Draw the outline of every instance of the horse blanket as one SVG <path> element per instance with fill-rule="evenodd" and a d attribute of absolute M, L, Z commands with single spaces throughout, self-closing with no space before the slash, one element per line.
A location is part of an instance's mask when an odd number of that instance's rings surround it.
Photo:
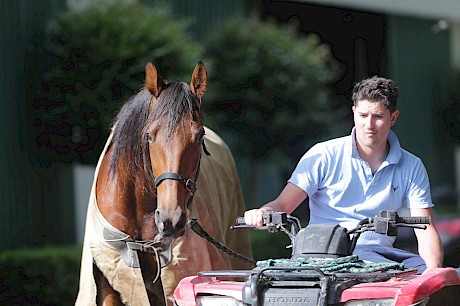
<path fill-rule="evenodd" d="M 229 227 L 234 224 L 236 216 L 242 216 L 245 210 L 243 196 L 239 178 L 233 157 L 228 147 L 218 135 L 210 129 L 206 127 L 205 144 L 211 155 L 202 154 L 200 172 L 197 182 L 197 188 L 191 207 L 191 217 L 196 218 L 207 233 L 231 249 L 248 257 L 252 257 L 252 253 L 248 231 L 230 231 Z M 114 289 L 119 292 L 123 303 L 127 305 L 149 305 L 148 299 L 140 268 L 126 266 L 118 249 L 113 247 L 107 242 L 102 233 L 104 229 L 108 229 L 122 237 L 126 235 L 115 228 L 104 219 L 97 206 L 95 191 L 98 171 L 103 158 L 111 142 L 113 132 L 108 140 L 97 165 L 88 206 L 80 276 L 80 287 L 75 305 L 89 306 L 96 305 L 96 286 L 93 275 L 93 262 L 100 269 Z M 172 305 L 172 295 L 179 281 L 186 276 L 194 275 L 201 271 L 247 268 L 245 264 L 221 252 L 187 227 L 184 235 L 173 242 L 172 247 L 172 261 L 160 270 L 166 300 L 168 305 Z"/>

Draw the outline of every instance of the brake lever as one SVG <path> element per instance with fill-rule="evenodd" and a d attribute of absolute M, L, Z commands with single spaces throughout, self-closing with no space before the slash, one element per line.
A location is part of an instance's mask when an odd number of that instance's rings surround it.
<path fill-rule="evenodd" d="M 249 225 L 233 225 L 229 227 L 231 230 L 244 229 L 265 230 L 263 231 L 279 231 L 280 229 L 276 226 L 261 226 L 261 227 Z"/>
<path fill-rule="evenodd" d="M 428 226 L 424 225 L 411 224 L 399 223 L 394 224 L 399 227 L 404 227 L 418 229 L 426 230 Z"/>

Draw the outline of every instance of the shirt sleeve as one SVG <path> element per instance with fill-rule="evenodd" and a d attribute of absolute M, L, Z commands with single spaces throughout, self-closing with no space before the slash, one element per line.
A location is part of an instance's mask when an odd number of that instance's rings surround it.
<path fill-rule="evenodd" d="M 432 204 L 431 193 L 429 179 L 427 172 L 422 161 L 418 157 L 414 159 L 414 164 L 412 173 L 408 176 L 409 180 L 407 189 L 406 194 L 406 206 L 409 208 L 429 208 L 434 206 L 433 202 Z"/>
<path fill-rule="evenodd" d="M 288 182 L 293 184 L 305 191 L 309 196 L 315 193 L 318 189 L 321 183 L 323 175 L 325 172 L 325 157 L 320 145 L 317 144 L 307 151 L 300 160 L 292 174 Z"/>

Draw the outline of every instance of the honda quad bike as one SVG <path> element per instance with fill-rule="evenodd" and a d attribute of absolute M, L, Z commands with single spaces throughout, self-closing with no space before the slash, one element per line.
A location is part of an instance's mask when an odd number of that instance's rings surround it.
<path fill-rule="evenodd" d="M 177 306 L 208 305 L 243 306 L 305 305 L 326 306 L 324 305 L 345 306 L 405 306 L 409 305 L 430 306 L 460 305 L 460 276 L 455 268 L 438 268 L 417 276 L 417 269 L 406 269 L 403 264 L 383 263 L 365 263 L 352 254 L 361 233 L 369 231 L 396 237 L 398 227 L 426 228 L 431 221 L 429 217 L 401 217 L 394 211 L 383 211 L 376 217 L 363 219 L 352 231 L 336 225 L 309 225 L 302 229 L 299 220 L 284 213 L 264 212 L 264 226 L 260 228 L 270 232 L 283 231 L 291 238 L 292 256 L 287 259 L 270 259 L 258 262 L 253 270 L 202 271 L 195 276 L 186 277 L 181 281 L 173 294 Z M 244 224 L 244 218 L 239 217 L 233 229 L 254 228 Z"/>

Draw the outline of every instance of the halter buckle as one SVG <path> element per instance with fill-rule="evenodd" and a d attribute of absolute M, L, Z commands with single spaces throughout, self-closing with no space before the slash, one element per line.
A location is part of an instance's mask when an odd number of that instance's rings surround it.
<path fill-rule="evenodd" d="M 195 194 L 193 193 L 195 193 L 197 189 L 195 181 L 194 181 L 191 179 L 186 179 L 185 184 L 185 186 L 189 192 L 193 195 Z"/>

